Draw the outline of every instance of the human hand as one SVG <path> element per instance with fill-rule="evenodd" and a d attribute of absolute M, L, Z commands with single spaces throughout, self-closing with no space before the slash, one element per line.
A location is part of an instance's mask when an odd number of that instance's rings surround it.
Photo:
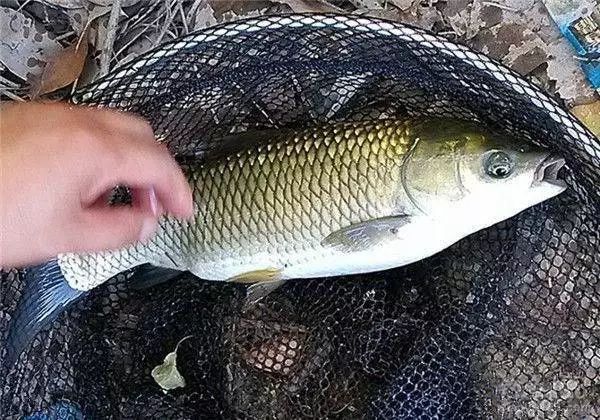
<path fill-rule="evenodd" d="M 192 192 L 181 170 L 164 146 L 155 141 L 151 127 L 140 118 L 116 111 L 61 104 L 27 103 L 3 105 L 0 112 L 0 266 L 7 267 L 30 264 L 49 259 L 63 252 L 97 251 L 117 248 L 135 241 L 148 239 L 156 229 L 159 216 L 165 212 L 182 219 L 193 215 Z M 106 197 L 115 185 L 127 185 L 133 189 L 133 206 L 107 206 Z"/>

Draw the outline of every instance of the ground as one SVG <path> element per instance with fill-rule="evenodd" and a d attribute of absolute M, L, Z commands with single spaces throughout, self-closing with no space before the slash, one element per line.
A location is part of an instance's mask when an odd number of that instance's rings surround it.
<path fill-rule="evenodd" d="M 277 12 L 345 12 L 379 17 L 414 24 L 467 44 L 497 59 L 558 95 L 569 106 L 594 102 L 598 95 L 589 86 L 570 45 L 561 35 L 548 13 L 542 0 L 349 0 L 194 0 L 154 0 L 150 1 L 128 0 L 2 0 L 0 4 L 0 25 L 3 35 L 0 44 L 0 92 L 2 96 L 17 100 L 48 96 L 57 99 L 66 97 L 73 88 L 87 84 L 163 42 L 221 22 Z"/>

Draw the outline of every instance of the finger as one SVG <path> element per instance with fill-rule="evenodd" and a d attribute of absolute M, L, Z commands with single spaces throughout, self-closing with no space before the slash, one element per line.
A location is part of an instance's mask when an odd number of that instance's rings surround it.
<path fill-rule="evenodd" d="M 119 110 L 104 108 L 98 112 L 99 109 L 95 108 L 90 108 L 90 112 L 93 112 L 95 117 L 99 119 L 109 130 L 122 134 L 125 133 L 136 136 L 138 140 L 142 140 L 150 142 L 156 142 L 153 131 L 153 130 L 148 121 L 133 113 L 129 113 Z"/>
<path fill-rule="evenodd" d="M 85 252 L 117 249 L 138 241 L 145 242 L 153 236 L 158 226 L 158 219 L 152 214 L 137 207 L 112 207 L 86 209 L 79 222 L 73 226 L 73 232 L 64 236 L 71 238 L 71 244 L 65 244 L 65 248 L 69 249 L 75 252 Z"/>
<path fill-rule="evenodd" d="M 189 183 L 182 170 L 164 147 L 153 143 L 140 153 L 138 148 L 129 154 L 130 158 L 123 163 L 122 174 L 128 182 L 135 187 L 141 187 L 152 186 L 159 203 L 166 212 L 175 216 L 185 218 L 191 217 L 193 213 L 193 200 L 192 191 Z"/>
<path fill-rule="evenodd" d="M 118 155 L 117 164 L 109 160 L 99 163 L 105 166 L 102 171 L 105 175 L 103 179 L 99 179 L 97 184 L 92 190 L 92 199 L 95 199 L 118 184 L 126 185 L 135 189 L 149 190 L 152 186 L 160 204 L 166 212 L 177 217 L 188 218 L 193 215 L 193 200 L 190 186 L 180 167 L 170 155 L 166 148 L 156 143 L 146 143 L 142 141 L 134 141 L 129 144 L 120 143 L 118 147 L 112 151 Z"/>
<path fill-rule="evenodd" d="M 67 118 L 73 118 L 82 119 L 90 123 L 103 126 L 103 129 L 121 131 L 142 131 L 147 133 L 152 131 L 151 127 L 147 121 L 137 114 L 124 111 L 120 109 L 75 104 L 60 102 L 30 102 L 32 107 L 39 107 L 41 112 L 37 114 L 45 115 L 44 111 L 54 108 L 60 112 L 65 113 Z"/>
<path fill-rule="evenodd" d="M 113 208 L 117 206 L 123 206 L 136 207 L 138 210 L 147 212 L 152 214 L 156 217 L 162 216 L 165 212 L 157 197 L 155 189 L 152 186 L 148 188 L 135 188 L 129 187 L 127 192 L 117 191 L 114 188 L 101 195 L 96 201 L 83 207 L 87 209 L 102 208 Z"/>
<path fill-rule="evenodd" d="M 131 187 L 146 188 L 153 186 L 160 202 L 167 212 L 179 217 L 191 217 L 193 213 L 192 193 L 188 183 L 180 168 L 165 147 L 156 142 L 150 125 L 142 119 L 133 115 L 106 109 L 98 115 L 105 119 L 107 140 L 106 147 L 100 152 L 114 155 L 103 162 L 101 158 L 99 163 L 105 165 L 104 171 L 108 176 L 96 187 L 105 190 L 112 188 L 116 183 L 122 183 Z M 120 164 L 115 166 L 112 159 Z M 94 191 L 95 195 L 103 191 Z"/>

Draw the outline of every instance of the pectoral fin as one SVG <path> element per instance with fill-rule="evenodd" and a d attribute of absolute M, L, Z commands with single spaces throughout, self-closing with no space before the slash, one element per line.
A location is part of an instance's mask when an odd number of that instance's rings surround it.
<path fill-rule="evenodd" d="M 285 280 L 280 280 L 281 270 L 276 268 L 268 268 L 264 269 L 252 271 L 240 274 L 231 278 L 227 281 L 243 284 L 251 284 L 247 289 L 247 295 L 244 304 L 244 308 L 248 308 L 256 303 L 285 283 Z"/>
<path fill-rule="evenodd" d="M 269 281 L 258 282 L 253 284 L 249 286 L 246 292 L 247 293 L 246 298 L 244 303 L 244 307 L 247 308 L 255 304 L 277 289 L 284 284 L 288 280 L 273 280 Z"/>
<path fill-rule="evenodd" d="M 332 233 L 325 238 L 321 244 L 324 246 L 333 247 L 346 252 L 357 252 L 364 251 L 391 240 L 398 239 L 402 234 L 402 229 L 411 221 L 411 217 L 407 215 L 399 215 L 370 220 L 350 225 Z"/>

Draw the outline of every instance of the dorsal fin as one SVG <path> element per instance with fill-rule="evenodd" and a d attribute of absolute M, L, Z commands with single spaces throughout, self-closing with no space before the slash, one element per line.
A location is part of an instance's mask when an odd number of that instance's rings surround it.
<path fill-rule="evenodd" d="M 264 130 L 254 129 L 249 131 L 232 134 L 211 140 L 210 146 L 206 149 L 196 155 L 179 155 L 175 157 L 180 164 L 201 163 L 219 160 L 227 156 L 231 156 L 238 153 L 270 144 L 276 144 L 290 138 L 290 134 L 294 131 L 291 129 L 266 129 Z"/>

